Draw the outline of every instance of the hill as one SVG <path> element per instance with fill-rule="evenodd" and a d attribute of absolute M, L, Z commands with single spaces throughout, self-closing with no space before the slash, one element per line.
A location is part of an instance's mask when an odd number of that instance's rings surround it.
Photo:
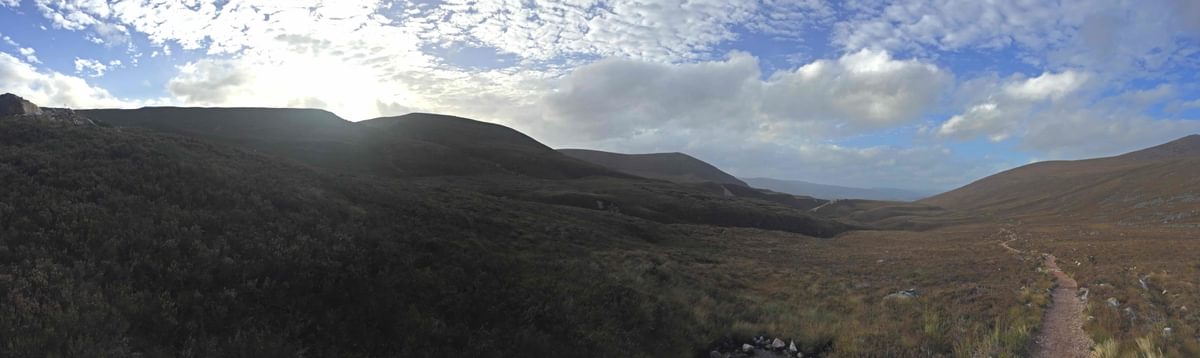
<path fill-rule="evenodd" d="M 812 205 L 767 196 L 751 197 L 733 195 L 725 188 L 651 181 L 564 155 L 517 131 L 503 126 L 459 117 L 419 113 L 353 123 L 321 110 L 253 108 L 190 108 L 160 107 L 129 110 L 82 110 L 78 112 L 111 126 L 143 128 L 223 143 L 306 164 L 319 169 L 389 178 L 430 178 L 434 182 L 453 183 L 469 190 L 533 202 L 608 211 L 619 210 L 622 214 L 665 223 L 686 223 L 781 230 L 829 238 L 853 227 L 834 219 L 812 215 L 805 210 Z"/>
<path fill-rule="evenodd" d="M 764 193 L 732 184 L 681 184 L 621 176 L 550 179 L 509 172 L 479 175 L 398 176 L 380 172 L 350 172 L 296 160 L 288 136 L 229 140 L 246 134 L 237 127 L 204 127 L 183 135 L 132 126 L 81 126 L 49 121 L 0 119 L 0 242 L 0 337 L 0 356 L 314 356 L 373 357 L 514 356 L 683 357 L 711 355 L 712 348 L 739 347 L 753 335 L 773 335 L 793 342 L 804 356 L 862 356 L 877 352 L 957 354 L 982 350 L 1021 353 L 1024 342 L 1022 329 L 990 328 L 994 322 L 1033 322 L 1038 311 L 1017 295 L 1033 266 L 999 264 L 1013 260 L 971 231 L 954 243 L 976 254 L 966 258 L 926 244 L 929 234 L 858 231 L 838 240 L 818 239 L 792 232 L 840 233 L 848 227 L 795 208 L 817 204 L 810 199 L 766 195 L 762 201 L 729 192 Z M 930 288 L 910 304 L 876 304 L 880 298 L 913 285 Z M 501 128 L 481 141 L 525 141 Z M 945 284 L 947 271 L 978 286 Z M 426 133 L 430 143 L 470 149 Z M 320 123 L 333 123 L 318 112 L 299 111 Z M 314 145 L 339 142 L 315 136 Z M 1002 342 L 994 332 L 1016 335 Z M 932 316 L 927 307 L 945 308 Z"/>
<path fill-rule="evenodd" d="M 602 175 L 626 176 L 607 169 L 567 157 L 518 132 L 502 126 L 457 117 L 421 114 L 376 119 L 356 123 L 347 121 L 327 111 L 310 109 L 149 107 L 129 110 L 80 110 L 81 115 L 115 126 L 147 128 L 165 132 L 220 141 L 294 159 L 314 166 L 405 177 L 420 176 L 504 174 L 558 179 Z"/>
<path fill-rule="evenodd" d="M 582 149 L 560 149 L 559 152 L 575 158 L 623 172 L 647 178 L 658 179 L 681 183 L 711 182 L 744 186 L 748 186 L 746 183 L 708 163 L 686 154 L 679 153 L 624 154 Z"/>
<path fill-rule="evenodd" d="M 1028 217 L 1044 216 L 1130 224 L 1143 223 L 1194 225 L 1200 221 L 1196 214 L 1200 208 L 1200 136 L 1192 135 L 1161 145 L 1113 157 L 1071 161 L 1053 161 L 1034 163 L 990 176 L 954 190 L 920 201 L 924 203 L 955 209 L 974 210 L 989 214 Z"/>
<path fill-rule="evenodd" d="M 801 195 L 830 200 L 837 199 L 854 199 L 896 201 L 913 201 L 928 197 L 929 193 L 902 189 L 884 188 L 859 188 L 820 184 L 802 181 L 765 178 L 746 178 L 745 181 L 754 187 L 797 195 Z"/>

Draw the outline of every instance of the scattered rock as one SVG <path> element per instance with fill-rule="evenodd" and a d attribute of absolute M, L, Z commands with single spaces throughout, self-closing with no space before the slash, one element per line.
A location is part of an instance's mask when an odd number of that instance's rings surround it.
<path fill-rule="evenodd" d="M 1163 335 L 1165 336 L 1169 336 L 1172 334 L 1173 330 L 1171 327 L 1167 327 L 1163 328 Z"/>
<path fill-rule="evenodd" d="M 712 350 L 711 352 L 710 350 L 709 357 L 712 358 L 724 358 L 724 355 L 720 353 L 720 352 L 716 350 Z"/>
<path fill-rule="evenodd" d="M 1132 307 L 1127 307 L 1123 309 L 1123 313 L 1125 317 L 1131 320 L 1131 321 L 1137 319 L 1138 316 L 1135 310 L 1134 311 Z"/>
<path fill-rule="evenodd" d="M 899 291 L 895 293 L 890 294 L 884 297 L 884 299 L 900 299 L 905 300 L 913 298 L 920 296 L 918 292 L 915 288 L 910 288 L 910 289 Z"/>
<path fill-rule="evenodd" d="M 794 341 L 791 341 L 788 347 L 788 350 L 793 353 L 798 352 L 797 346 L 795 345 Z"/>
<path fill-rule="evenodd" d="M 742 347 L 742 351 L 746 353 L 749 353 L 753 351 L 754 350 L 754 346 L 750 344 L 743 344 Z"/>
<path fill-rule="evenodd" d="M 770 343 L 770 348 L 774 350 L 779 350 L 784 349 L 786 345 L 785 342 L 778 338 L 776 338 Z"/>
<path fill-rule="evenodd" d="M 1106 301 L 1106 303 L 1110 306 L 1115 308 L 1120 306 L 1120 301 L 1113 297 L 1109 297 Z"/>
<path fill-rule="evenodd" d="M 9 119 L 29 119 L 48 122 L 69 124 L 74 125 L 95 125 L 95 122 L 78 114 L 72 110 L 67 108 L 58 108 L 40 107 L 20 97 L 10 93 L 0 94 L 0 118 Z"/>

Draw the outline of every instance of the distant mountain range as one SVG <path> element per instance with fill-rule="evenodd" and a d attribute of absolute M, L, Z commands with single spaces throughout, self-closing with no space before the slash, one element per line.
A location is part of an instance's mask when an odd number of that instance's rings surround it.
<path fill-rule="evenodd" d="M 776 192 L 828 200 L 837 199 L 854 199 L 896 201 L 915 201 L 929 196 L 933 193 L 891 188 L 858 188 L 819 184 L 801 181 L 772 179 L 768 178 L 752 178 L 740 179 L 704 161 L 683 153 L 625 154 L 583 149 L 559 149 L 563 154 L 621 172 L 647 178 L 665 180 L 680 183 L 695 183 L 708 182 L 766 189 Z"/>
<path fill-rule="evenodd" d="M 929 196 L 933 193 L 891 188 L 859 188 L 820 184 L 802 181 L 765 178 L 743 178 L 751 186 L 764 189 L 797 195 L 802 195 L 831 200 L 836 199 L 855 199 L 897 201 L 915 201 Z"/>

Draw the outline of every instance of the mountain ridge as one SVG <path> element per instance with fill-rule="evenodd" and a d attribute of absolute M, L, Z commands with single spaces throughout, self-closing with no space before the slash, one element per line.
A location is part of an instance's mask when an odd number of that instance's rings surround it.
<path fill-rule="evenodd" d="M 618 153 L 584 149 L 565 148 L 558 151 L 572 157 L 631 174 L 649 178 L 684 183 L 710 182 L 743 186 L 750 186 L 743 181 L 711 164 L 687 154 L 679 152 L 632 154 Z"/>

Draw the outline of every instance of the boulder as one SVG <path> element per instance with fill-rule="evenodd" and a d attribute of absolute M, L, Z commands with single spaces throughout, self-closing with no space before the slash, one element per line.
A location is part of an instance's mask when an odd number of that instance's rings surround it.
<path fill-rule="evenodd" d="M 742 351 L 746 353 L 748 353 L 753 352 L 755 347 L 753 345 L 747 344 L 743 344 L 742 347 Z"/>
<path fill-rule="evenodd" d="M 794 342 L 795 341 L 791 341 L 788 347 L 788 350 L 793 353 L 798 352 L 798 349 Z"/>
<path fill-rule="evenodd" d="M 13 118 L 74 125 L 96 125 L 94 121 L 82 116 L 68 108 L 58 108 L 40 107 L 20 97 L 10 93 L 0 94 L 0 118 Z"/>
<path fill-rule="evenodd" d="M 775 338 L 771 343 L 769 347 L 774 350 L 779 350 L 783 349 L 786 345 L 785 342 L 778 338 Z"/>
<path fill-rule="evenodd" d="M 42 114 L 41 108 L 34 104 L 22 98 L 11 93 L 5 93 L 0 96 L 0 117 L 19 115 L 38 115 Z"/>
<path fill-rule="evenodd" d="M 905 300 L 917 297 L 919 296 L 919 292 L 914 288 L 910 288 L 910 289 L 899 291 L 895 293 L 890 294 L 884 297 L 886 299 L 898 299 Z"/>
<path fill-rule="evenodd" d="M 1119 300 L 1114 297 L 1109 297 L 1106 301 L 1108 305 L 1115 308 L 1120 306 L 1120 304 Z"/>

